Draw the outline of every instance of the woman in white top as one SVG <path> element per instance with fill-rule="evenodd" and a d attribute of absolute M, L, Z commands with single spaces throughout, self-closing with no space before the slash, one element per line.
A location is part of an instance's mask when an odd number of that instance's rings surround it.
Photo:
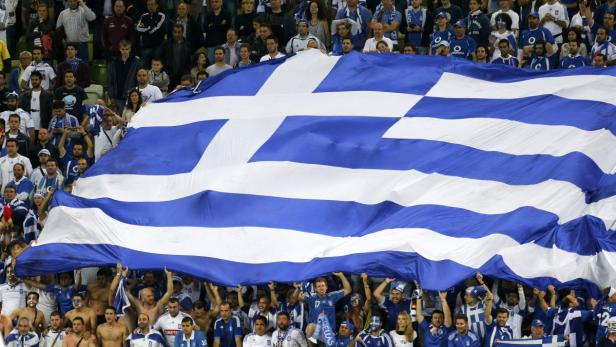
<path fill-rule="evenodd" d="M 406 312 L 402 312 L 398 314 L 397 319 L 396 329 L 391 331 L 390 335 L 393 341 L 394 347 L 413 347 L 413 342 L 417 337 L 417 332 L 413 328 L 411 319 L 410 315 Z"/>

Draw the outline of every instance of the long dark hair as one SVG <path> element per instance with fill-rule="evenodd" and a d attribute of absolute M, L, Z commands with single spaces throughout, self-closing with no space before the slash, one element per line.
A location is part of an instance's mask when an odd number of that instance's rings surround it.
<path fill-rule="evenodd" d="M 129 91 L 127 98 L 127 105 L 129 109 L 136 113 L 139 110 L 143 103 L 142 95 L 138 88 L 134 88 Z M 131 101 L 131 97 L 130 99 L 132 93 L 137 93 L 138 97 L 138 102 L 135 110 L 134 107 L 133 103 Z"/>
<path fill-rule="evenodd" d="M 312 3 L 316 3 L 318 7 L 318 13 L 317 15 L 319 20 L 326 20 L 327 16 L 325 11 L 325 7 L 320 1 L 316 0 L 311 0 L 309 5 L 306 7 L 305 14 L 305 18 L 309 21 L 312 19 L 310 10 L 310 6 Z"/>

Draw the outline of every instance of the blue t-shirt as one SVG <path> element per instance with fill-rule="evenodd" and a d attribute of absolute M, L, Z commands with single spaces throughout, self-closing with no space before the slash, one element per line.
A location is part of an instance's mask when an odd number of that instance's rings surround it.
<path fill-rule="evenodd" d="M 382 9 L 375 13 L 373 19 L 383 24 L 387 24 L 388 25 L 394 22 L 401 23 L 402 16 L 400 12 L 396 11 L 395 9 L 391 11 L 386 11 Z M 385 31 L 383 36 L 388 38 L 396 42 L 398 38 L 398 29 L 391 31 Z"/>
<path fill-rule="evenodd" d="M 443 31 L 439 31 L 437 28 L 433 33 L 431 44 L 432 55 L 433 54 L 435 54 L 437 48 L 439 43 L 443 41 L 451 42 L 451 40 L 454 36 L 454 31 L 450 28 L 448 28 Z"/>
<path fill-rule="evenodd" d="M 406 37 L 407 42 L 411 43 L 417 47 L 422 45 L 422 37 L 423 29 L 426 20 L 426 16 L 427 12 L 425 8 L 421 7 L 416 11 L 410 5 L 405 11 L 405 15 L 407 26 L 423 28 L 422 29 L 421 31 L 411 31 L 407 32 Z"/>
<path fill-rule="evenodd" d="M 459 39 L 454 36 L 450 42 L 450 52 L 451 56 L 468 59 L 472 58 L 471 54 L 475 52 L 476 46 L 477 46 L 475 40 L 470 37 L 465 35 L 463 38 Z"/>
<path fill-rule="evenodd" d="M 214 340 L 220 340 L 220 347 L 235 347 L 235 337 L 242 337 L 242 330 L 240 321 L 238 317 L 232 316 L 227 323 L 222 319 L 216 320 L 214 324 Z"/>
<path fill-rule="evenodd" d="M 539 70 L 548 71 L 552 69 L 548 58 L 539 56 L 532 56 L 530 63 L 528 67 L 531 69 L 535 70 Z"/>
<path fill-rule="evenodd" d="M 345 338 L 342 338 L 338 336 L 336 336 L 336 340 L 335 347 L 348 347 L 352 340 L 352 336 L 349 336 Z"/>
<path fill-rule="evenodd" d="M 522 46 L 530 46 L 534 45 L 538 41 L 543 41 L 552 44 L 555 42 L 553 36 L 549 30 L 543 27 L 537 27 L 537 28 L 525 30 L 522 33 L 522 38 L 521 40 Z"/>
<path fill-rule="evenodd" d="M 465 335 L 461 335 L 456 331 L 449 334 L 448 341 L 448 347 L 480 347 L 481 342 L 479 337 L 472 331 L 468 330 Z"/>
<path fill-rule="evenodd" d="M 572 56 L 568 55 L 563 58 L 561 62 L 561 68 L 573 68 L 587 66 L 587 61 L 584 57 L 579 55 L 575 56 Z"/>
<path fill-rule="evenodd" d="M 509 340 L 513 339 L 513 331 L 509 326 L 501 327 L 496 324 L 496 320 L 494 319 L 491 324 L 486 324 L 486 335 L 484 341 L 484 347 L 493 347 L 496 340 Z"/>
<path fill-rule="evenodd" d="M 397 304 L 393 303 L 390 298 L 384 298 L 382 303 L 379 305 L 384 309 L 385 309 L 388 315 L 387 320 L 385 325 L 385 329 L 389 331 L 395 329 L 396 324 L 397 320 L 398 314 L 402 312 L 406 312 L 410 314 L 411 310 L 412 302 L 407 299 L 402 300 Z"/>
<path fill-rule="evenodd" d="M 73 309 L 72 300 L 73 295 L 79 292 L 73 285 L 70 286 L 66 289 L 61 288 L 59 285 L 50 284 L 46 286 L 46 291 L 55 294 L 58 305 L 59 311 L 63 318 L 67 312 Z"/>
<path fill-rule="evenodd" d="M 62 166 L 62 171 L 65 177 L 65 181 L 64 184 L 70 184 L 74 182 L 80 175 L 77 166 L 78 159 L 74 159 L 72 155 L 67 152 L 66 151 L 64 156 L 60 157 L 60 159 Z M 87 160 L 89 164 L 91 163 L 91 159 L 85 152 L 83 158 Z M 86 149 L 84 144 L 84 146 L 84 152 Z"/>
<path fill-rule="evenodd" d="M 431 324 L 429 324 L 427 319 L 425 319 L 418 325 L 422 333 L 423 341 L 423 347 L 447 347 L 448 341 L 448 336 L 451 329 L 442 325 L 439 329 L 432 329 Z"/>
<path fill-rule="evenodd" d="M 500 56 L 499 56 L 490 63 L 496 64 L 500 64 L 513 66 L 517 67 L 519 64 L 519 62 L 517 58 L 512 56 L 507 57 L 509 58 L 504 58 Z"/>
<path fill-rule="evenodd" d="M 360 332 L 359 335 L 362 339 L 363 343 L 361 344 L 366 347 L 394 347 L 393 343 L 390 336 L 385 332 L 382 329 L 377 337 L 365 331 Z"/>
<path fill-rule="evenodd" d="M 597 344 L 603 337 L 607 336 L 607 321 L 612 317 L 616 316 L 616 303 L 613 303 L 601 301 L 596 305 L 595 315 L 597 322 L 597 326 L 598 324 L 596 338 Z"/>
<path fill-rule="evenodd" d="M 336 302 L 344 297 L 344 290 L 339 290 L 332 292 L 328 293 L 323 296 L 320 296 L 317 294 L 310 295 L 303 300 L 307 305 L 309 312 L 309 319 L 308 323 L 316 323 L 319 315 L 323 312 L 327 318 L 332 328 L 336 326 L 336 315 L 335 308 Z"/>

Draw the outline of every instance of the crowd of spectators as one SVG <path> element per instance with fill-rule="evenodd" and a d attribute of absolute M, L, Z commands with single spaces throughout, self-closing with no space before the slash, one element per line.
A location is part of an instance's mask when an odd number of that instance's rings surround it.
<path fill-rule="evenodd" d="M 160 347 L 309 347 L 321 346 L 350 347 L 492 347 L 514 339 L 540 339 L 550 337 L 567 341 L 570 347 L 608 347 L 616 345 L 616 288 L 607 288 L 599 300 L 590 297 L 585 290 L 549 286 L 544 290 L 526 287 L 516 283 L 485 278 L 480 274 L 442 292 L 422 290 L 418 283 L 338 273 L 301 283 L 269 283 L 264 285 L 224 287 L 167 271 L 131 271 L 120 264 L 113 268 L 90 268 L 36 278 L 17 279 L 10 264 L 5 268 L 6 283 L 0 285 L 0 330 L 8 347 L 66 347 L 93 346 Z M 128 303 L 120 310 L 115 299 L 119 285 L 125 289 Z M 26 244 L 15 240 L 9 247 L 12 257 L 22 251 Z"/>

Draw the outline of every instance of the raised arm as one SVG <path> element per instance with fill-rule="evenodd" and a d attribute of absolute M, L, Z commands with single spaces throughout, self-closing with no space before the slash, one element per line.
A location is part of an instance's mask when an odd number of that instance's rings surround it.
<path fill-rule="evenodd" d="M 173 273 L 167 270 L 166 266 L 164 269 L 165 274 L 167 278 L 167 288 L 165 293 L 157 303 L 157 306 L 158 312 L 162 311 L 162 310 L 164 306 L 168 301 L 171 297 L 173 292 Z"/>
<path fill-rule="evenodd" d="M 94 145 L 92 141 L 92 140 L 83 127 L 79 127 L 79 131 L 83 138 L 86 146 L 86 152 L 88 156 L 88 157 L 92 158 L 94 155 Z"/>
<path fill-rule="evenodd" d="M 546 291 L 540 291 L 538 294 L 539 301 L 540 303 L 540 307 L 543 312 L 547 312 L 549 307 L 545 300 Z"/>
<path fill-rule="evenodd" d="M 276 285 L 275 283 L 270 281 L 268 284 L 268 287 L 270 291 L 270 297 L 271 305 L 277 309 L 280 307 L 280 303 L 278 300 L 276 293 Z"/>
<path fill-rule="evenodd" d="M 244 308 L 246 306 L 242 293 L 242 286 L 240 285 L 239 284 L 236 288 L 236 290 L 238 298 L 238 305 L 240 309 Z"/>
<path fill-rule="evenodd" d="M 417 323 L 420 324 L 424 321 L 423 308 L 422 291 L 418 285 L 417 284 L 418 291 L 419 289 L 419 294 L 416 301 L 416 313 Z M 375 298 L 376 296 L 376 290 L 375 292 Z"/>
<path fill-rule="evenodd" d="M 66 139 L 71 130 L 68 128 L 64 128 L 62 134 L 62 135 L 58 143 L 57 147 L 60 158 L 64 157 L 64 156 L 66 153 L 65 145 Z"/>
<path fill-rule="evenodd" d="M 443 313 L 444 311 L 444 326 L 448 327 L 448 328 L 452 326 L 452 318 L 451 311 L 448 305 L 447 300 L 447 292 L 439 292 L 438 295 L 441 302 Z"/>
<path fill-rule="evenodd" d="M 364 304 L 363 310 L 366 315 L 369 311 L 371 306 L 372 294 L 371 288 L 370 288 L 368 275 L 366 273 L 362 273 L 360 276 L 361 279 L 364 287 L 364 291 L 366 299 L 364 303 Z"/>
<path fill-rule="evenodd" d="M 75 290 L 80 291 L 81 287 L 82 278 L 81 275 L 81 271 L 80 269 L 76 269 L 75 272 Z"/>
<path fill-rule="evenodd" d="M 493 320 L 492 314 L 493 300 L 493 296 L 491 292 L 487 292 L 486 295 L 485 299 L 486 303 L 485 312 L 485 321 L 487 325 L 491 324 Z"/>
<path fill-rule="evenodd" d="M 113 306 L 115 299 L 115 294 L 119 283 L 121 278 L 126 276 L 128 272 L 128 267 L 125 271 L 120 263 L 116 263 L 116 274 L 113 279 L 110 285 L 110 288 L 108 292 L 108 305 Z M 126 289 L 127 296 L 129 297 L 129 302 L 130 300 L 130 291 Z"/>
<path fill-rule="evenodd" d="M 521 284 L 517 284 L 518 295 L 519 299 L 518 306 L 521 312 L 522 311 L 526 311 L 527 304 L 526 300 L 523 286 Z"/>
<path fill-rule="evenodd" d="M 548 285 L 548 290 L 549 290 L 551 295 L 550 302 L 550 307 L 554 309 L 558 308 L 557 307 L 556 304 L 557 299 L 557 295 L 555 287 L 552 285 Z"/>
<path fill-rule="evenodd" d="M 345 275 L 341 272 L 334 272 L 333 274 L 338 277 L 341 281 L 343 285 L 344 293 L 345 296 L 351 294 L 352 290 L 352 288 L 350 284 Z"/>
<path fill-rule="evenodd" d="M 24 279 L 23 282 L 29 287 L 37 288 L 43 290 L 45 290 L 47 287 L 48 286 L 42 283 L 41 283 L 37 280 Z"/>
<path fill-rule="evenodd" d="M 387 278 L 382 282 L 381 282 L 377 288 L 375 290 L 373 294 L 378 304 L 380 304 L 384 301 L 384 297 L 382 294 L 383 290 L 391 283 L 396 279 L 393 278 Z"/>

